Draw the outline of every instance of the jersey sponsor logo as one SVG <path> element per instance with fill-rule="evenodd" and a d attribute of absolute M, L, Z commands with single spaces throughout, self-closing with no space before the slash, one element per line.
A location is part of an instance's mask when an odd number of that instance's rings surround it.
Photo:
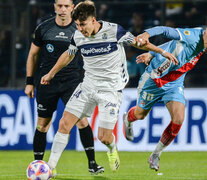
<path fill-rule="evenodd" d="M 47 44 L 46 47 L 47 51 L 51 53 L 54 51 L 54 46 L 51 44 Z"/>
<path fill-rule="evenodd" d="M 164 62 L 159 68 L 158 66 L 157 72 L 156 72 L 158 76 L 161 76 L 163 73 L 164 72 L 170 67 L 171 62 L 168 60 L 166 62 L 165 60 L 165 64 Z"/>
<path fill-rule="evenodd" d="M 83 45 L 79 47 L 80 50 L 82 55 L 85 56 L 95 56 L 99 55 L 108 54 L 117 50 L 118 49 L 117 44 L 116 42 L 108 42 L 104 43 L 98 43 Z"/>
<path fill-rule="evenodd" d="M 205 48 L 199 55 L 193 58 L 187 63 L 185 64 L 181 67 L 175 71 L 171 71 L 167 74 L 164 76 L 160 78 L 156 78 L 152 80 L 156 83 L 156 85 L 159 87 L 161 87 L 166 84 L 172 81 L 174 81 L 181 77 L 184 74 L 188 71 L 192 69 L 193 69 L 193 68 L 196 64 L 200 58 L 201 56 L 205 51 Z"/>
<path fill-rule="evenodd" d="M 57 38 L 68 39 L 69 37 L 64 35 L 66 34 L 63 32 L 59 32 L 59 34 L 54 37 Z"/>
<path fill-rule="evenodd" d="M 190 35 L 190 31 L 187 30 L 185 31 L 184 32 L 185 35 Z"/>

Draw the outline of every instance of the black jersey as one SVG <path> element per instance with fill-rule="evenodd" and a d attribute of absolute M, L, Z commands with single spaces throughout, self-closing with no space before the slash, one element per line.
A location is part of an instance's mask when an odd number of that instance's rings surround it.
<path fill-rule="evenodd" d="M 64 52 L 67 50 L 70 43 L 71 37 L 76 29 L 75 23 L 73 22 L 66 26 L 61 26 L 57 25 L 55 21 L 55 17 L 53 17 L 49 19 L 38 25 L 35 31 L 33 42 L 36 46 L 41 47 L 41 52 L 39 57 L 40 65 L 40 74 L 41 76 L 49 72 L 51 69 L 56 63 L 58 59 L 62 54 Z M 62 78 L 60 79 L 64 79 L 81 78 L 75 76 L 81 76 L 83 70 L 80 61 L 82 61 L 81 56 L 77 55 L 70 64 L 65 67 L 60 71 L 58 72 L 54 78 L 57 79 Z"/>

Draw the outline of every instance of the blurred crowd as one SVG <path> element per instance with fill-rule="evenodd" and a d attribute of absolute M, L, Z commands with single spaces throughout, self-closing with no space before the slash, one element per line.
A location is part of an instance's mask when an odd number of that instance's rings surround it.
<path fill-rule="evenodd" d="M 143 32 L 143 30 L 154 26 L 164 25 L 172 27 L 198 27 L 207 25 L 207 13 L 205 9 L 207 6 L 207 2 L 200 0 L 191 0 L 187 1 L 177 0 L 128 0 L 103 0 L 105 1 L 94 0 L 97 7 L 97 18 L 103 20 L 114 22 L 121 25 L 135 35 L 137 35 Z M 16 72 L 15 71 L 16 82 L 15 86 L 18 88 L 24 88 L 25 69 L 26 61 L 32 34 L 36 26 L 45 19 L 53 15 L 53 0 L 8 0 L 6 1 L 0 0 L 0 75 L 1 73 L 0 82 L 0 88 L 10 87 L 11 67 L 12 59 L 11 61 L 12 46 L 15 46 Z M 127 87 L 137 87 L 138 81 L 145 68 L 145 64 L 136 64 L 136 56 L 137 56 L 145 51 L 139 50 L 126 46 L 127 63 L 130 80 Z M 185 87 L 207 87 L 207 56 L 205 53 L 196 66 L 187 76 L 185 83 Z M 158 36 L 158 37 L 150 39 L 151 42 L 157 45 L 164 43 L 169 40 Z M 12 7 L 16 11 L 12 12 Z M 15 36 L 15 40 L 11 39 Z M 79 1 L 75 1 L 76 4 Z"/>

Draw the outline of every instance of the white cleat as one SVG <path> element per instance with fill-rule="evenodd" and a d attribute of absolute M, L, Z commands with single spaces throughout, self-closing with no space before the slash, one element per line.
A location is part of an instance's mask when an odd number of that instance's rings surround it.
<path fill-rule="evenodd" d="M 149 166 L 150 168 L 155 170 L 156 171 L 160 170 L 159 169 L 159 161 L 160 159 L 159 154 L 154 154 L 152 153 L 149 158 L 148 161 L 148 162 L 150 165 Z"/>
<path fill-rule="evenodd" d="M 127 116 L 128 118 L 128 114 L 126 111 L 123 116 L 123 122 L 125 130 L 125 136 L 127 140 L 132 141 L 133 141 L 134 137 L 133 129 L 132 124 L 133 123 L 129 122 Z"/>

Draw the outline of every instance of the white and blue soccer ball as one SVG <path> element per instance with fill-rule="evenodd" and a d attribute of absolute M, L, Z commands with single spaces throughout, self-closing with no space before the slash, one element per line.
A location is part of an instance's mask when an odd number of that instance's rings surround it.
<path fill-rule="evenodd" d="M 49 166 L 45 161 L 40 160 L 36 160 L 32 162 L 31 162 L 27 168 L 26 172 L 28 180 L 49 180 L 51 177 L 51 170 Z"/>

